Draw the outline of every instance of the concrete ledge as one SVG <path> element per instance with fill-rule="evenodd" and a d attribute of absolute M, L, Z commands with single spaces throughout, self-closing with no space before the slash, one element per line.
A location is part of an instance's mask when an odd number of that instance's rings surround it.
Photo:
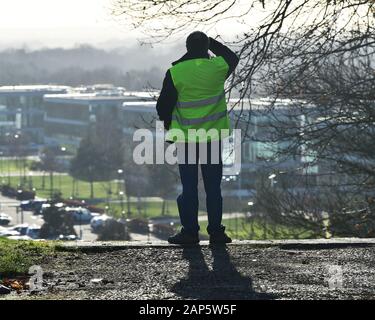
<path fill-rule="evenodd" d="M 67 299 L 102 300 L 163 299 L 224 300 L 239 299 L 243 300 L 292 299 L 375 299 L 375 239 L 338 238 L 330 239 L 257 241 L 237 241 L 227 246 L 209 246 L 207 241 L 198 246 L 182 247 L 168 244 L 164 241 L 150 242 L 126 242 L 122 241 L 100 242 L 74 242 L 58 243 L 59 249 L 63 251 L 46 258 L 41 264 L 43 271 L 43 290 L 35 295 L 25 291 L 18 295 L 15 291 L 3 298 L 10 299 Z"/>
<path fill-rule="evenodd" d="M 323 249 L 353 247 L 364 247 L 375 246 L 375 238 L 335 238 L 331 239 L 309 239 L 277 240 L 245 240 L 241 241 L 237 240 L 227 246 L 244 246 L 257 248 L 262 247 L 278 247 L 282 249 Z M 73 250 L 99 252 L 100 251 L 108 251 L 121 250 L 131 248 L 143 248 L 147 247 L 156 248 L 175 248 L 181 246 L 168 244 L 167 241 L 153 241 L 151 242 L 139 241 L 76 241 L 72 242 L 63 242 L 58 244 L 57 248 L 61 250 Z M 209 246 L 209 241 L 201 241 L 199 245 L 204 247 Z"/>

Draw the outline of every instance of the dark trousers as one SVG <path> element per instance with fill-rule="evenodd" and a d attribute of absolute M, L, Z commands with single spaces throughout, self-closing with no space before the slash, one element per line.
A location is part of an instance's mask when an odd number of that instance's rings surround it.
<path fill-rule="evenodd" d="M 211 144 L 207 142 L 207 159 L 203 160 L 199 150 L 199 144 L 194 144 L 190 143 L 185 145 L 185 159 L 188 159 L 190 150 L 195 149 L 196 156 L 195 163 L 179 163 L 179 169 L 182 186 L 182 192 L 177 199 L 179 214 L 182 226 L 184 232 L 195 233 L 199 232 L 198 215 L 198 209 L 199 205 L 198 200 L 198 161 L 199 157 L 203 163 L 200 164 L 206 196 L 206 205 L 208 217 L 208 225 L 207 230 L 209 234 L 223 230 L 221 225 L 222 219 L 222 206 L 221 185 L 223 166 L 221 156 L 221 146 L 215 149 L 216 151 L 211 151 Z M 213 155 L 213 152 L 219 152 L 219 154 Z"/>

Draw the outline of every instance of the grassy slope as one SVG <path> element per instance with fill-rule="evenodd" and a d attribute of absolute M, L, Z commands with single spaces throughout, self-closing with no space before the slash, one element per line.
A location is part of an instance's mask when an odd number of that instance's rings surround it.
<path fill-rule="evenodd" d="M 250 220 L 244 218 L 240 218 L 236 219 L 224 219 L 222 224 L 226 226 L 226 231 L 233 239 L 246 240 L 257 240 L 274 239 L 309 238 L 311 237 L 311 233 L 307 231 L 283 225 L 277 225 L 276 228 L 268 226 L 264 228 L 262 222 L 254 219 Z M 207 228 L 207 221 L 202 221 L 204 222 L 200 222 L 200 231 L 203 235 L 207 235 L 206 226 Z M 276 233 L 273 232 L 274 229 Z"/>
<path fill-rule="evenodd" d="M 11 240 L 0 238 L 0 279 L 6 276 L 21 274 L 26 274 L 28 271 L 30 266 L 40 264 L 45 258 L 54 256 L 55 247 L 53 242 L 20 241 Z"/>

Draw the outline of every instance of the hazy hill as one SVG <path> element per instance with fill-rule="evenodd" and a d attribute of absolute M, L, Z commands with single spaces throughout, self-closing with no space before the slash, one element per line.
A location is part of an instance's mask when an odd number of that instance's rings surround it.
<path fill-rule="evenodd" d="M 171 62 L 179 57 L 184 50 L 171 47 L 169 51 L 142 46 L 105 50 L 85 45 L 69 49 L 60 48 L 31 50 L 23 49 L 9 49 L 0 51 L 0 85 L 8 85 L 42 83 L 54 83 L 70 85 L 101 83 L 111 83 L 133 89 L 141 89 L 146 86 L 160 87 L 163 75 Z"/>

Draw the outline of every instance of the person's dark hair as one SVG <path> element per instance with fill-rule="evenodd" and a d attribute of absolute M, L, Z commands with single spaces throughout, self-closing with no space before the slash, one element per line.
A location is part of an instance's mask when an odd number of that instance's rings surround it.
<path fill-rule="evenodd" d="M 186 40 L 186 47 L 188 52 L 195 53 L 207 53 L 207 52 L 209 48 L 209 39 L 206 34 L 200 31 L 195 31 L 188 36 Z"/>

